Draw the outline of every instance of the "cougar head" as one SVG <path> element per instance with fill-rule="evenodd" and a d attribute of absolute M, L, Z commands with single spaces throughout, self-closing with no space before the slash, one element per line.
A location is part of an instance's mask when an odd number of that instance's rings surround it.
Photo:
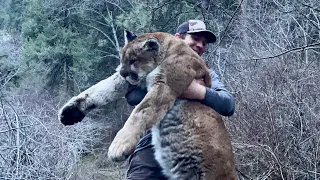
<path fill-rule="evenodd" d="M 129 31 L 125 30 L 125 44 L 121 51 L 121 55 L 120 60 L 121 64 L 120 75 L 124 77 L 130 84 L 135 85 L 139 85 L 144 78 L 154 69 L 156 68 L 159 62 L 160 43 L 156 37 L 152 36 L 152 33 L 144 34 L 140 36 L 136 36 L 136 35 Z"/>

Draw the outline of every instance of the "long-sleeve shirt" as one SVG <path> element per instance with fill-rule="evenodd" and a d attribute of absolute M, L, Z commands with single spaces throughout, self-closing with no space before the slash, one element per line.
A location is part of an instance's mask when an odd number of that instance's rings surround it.
<path fill-rule="evenodd" d="M 230 92 L 226 90 L 224 84 L 220 81 L 218 76 L 214 71 L 210 69 L 211 80 L 212 82 L 212 87 L 210 88 L 206 87 L 206 94 L 203 100 L 199 101 L 205 105 L 210 107 L 220 114 L 224 116 L 229 116 L 233 115 L 235 108 L 235 103 L 234 98 Z M 126 99 L 128 103 L 129 104 L 133 106 L 139 104 L 147 93 L 147 89 L 134 88 L 126 94 Z"/>
<path fill-rule="evenodd" d="M 212 84 L 211 88 L 206 87 L 206 93 L 204 99 L 200 101 L 203 104 L 210 107 L 220 114 L 224 116 L 232 116 L 235 110 L 235 102 L 234 98 L 230 92 L 226 90 L 224 84 L 220 81 L 218 76 L 214 71 L 210 69 L 210 72 Z M 147 93 L 147 89 L 134 88 L 126 94 L 127 103 L 133 106 L 139 104 Z M 140 139 L 136 147 L 135 152 L 136 152 L 151 146 L 151 131 L 148 131 L 145 136 Z"/>

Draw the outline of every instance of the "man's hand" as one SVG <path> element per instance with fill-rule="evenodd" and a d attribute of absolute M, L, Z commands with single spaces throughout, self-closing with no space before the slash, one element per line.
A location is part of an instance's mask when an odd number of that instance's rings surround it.
<path fill-rule="evenodd" d="M 179 98 L 189 99 L 202 100 L 203 100 L 206 94 L 206 89 L 204 85 L 205 85 L 204 80 L 202 79 L 196 79 L 192 81 L 192 82 L 189 86 L 183 93 Z"/>

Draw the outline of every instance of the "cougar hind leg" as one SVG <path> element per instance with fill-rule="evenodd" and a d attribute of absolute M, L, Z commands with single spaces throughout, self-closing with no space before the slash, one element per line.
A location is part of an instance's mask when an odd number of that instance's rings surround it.
<path fill-rule="evenodd" d="M 155 158 L 159 163 L 163 170 L 164 175 L 166 175 L 171 180 L 199 180 L 203 178 L 203 172 L 201 168 L 201 165 L 203 161 L 203 156 L 199 147 L 196 147 L 194 141 L 193 143 L 192 134 L 185 127 L 182 121 L 180 109 L 181 104 L 185 102 L 184 100 L 177 100 L 172 108 L 168 112 L 164 118 L 152 129 L 152 143 L 155 149 Z"/>

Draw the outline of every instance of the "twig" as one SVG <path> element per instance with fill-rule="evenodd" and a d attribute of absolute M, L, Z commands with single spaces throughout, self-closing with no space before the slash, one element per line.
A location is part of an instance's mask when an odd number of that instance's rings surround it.
<path fill-rule="evenodd" d="M 24 126 L 17 127 L 15 128 L 11 128 L 7 130 L 3 131 L 0 131 L 0 135 L 2 133 L 10 132 L 9 131 L 21 129 L 33 126 L 38 125 L 40 124 L 38 123 L 36 124 L 32 124 Z"/>
<path fill-rule="evenodd" d="M 299 1 L 297 1 L 298 3 L 304 6 L 314 10 L 318 12 L 320 12 L 320 10 L 313 7 L 313 6 L 306 4 L 303 3 Z"/>
<path fill-rule="evenodd" d="M 255 61 L 268 59 L 272 59 L 278 57 L 279 57 L 286 54 L 291 52 L 304 50 L 311 49 L 312 47 L 316 48 L 320 48 L 320 47 L 313 47 L 319 45 L 320 45 L 320 42 L 316 43 L 304 46 L 291 49 L 283 52 L 276 55 L 267 57 L 259 58 L 246 59 L 238 60 L 236 61 Z"/>
<path fill-rule="evenodd" d="M 243 0 L 241 0 L 240 4 L 238 6 L 234 12 L 225 29 L 222 34 L 222 37 L 221 37 L 219 42 L 214 49 L 213 52 L 215 52 L 219 46 L 226 35 L 226 33 L 228 29 L 230 24 L 234 18 L 236 14 L 238 11 L 238 10 L 241 6 L 243 2 Z"/>

